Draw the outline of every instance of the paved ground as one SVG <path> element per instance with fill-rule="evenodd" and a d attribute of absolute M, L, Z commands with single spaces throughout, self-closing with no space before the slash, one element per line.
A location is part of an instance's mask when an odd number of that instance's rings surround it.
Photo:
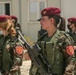
<path fill-rule="evenodd" d="M 29 75 L 29 70 L 31 65 L 31 61 L 29 55 L 28 54 L 26 49 L 23 55 L 23 62 L 21 68 L 21 75 Z"/>
<path fill-rule="evenodd" d="M 21 75 L 29 75 L 29 70 L 31 63 L 31 61 L 30 60 L 27 60 L 23 61 L 23 63 L 21 67 Z"/>

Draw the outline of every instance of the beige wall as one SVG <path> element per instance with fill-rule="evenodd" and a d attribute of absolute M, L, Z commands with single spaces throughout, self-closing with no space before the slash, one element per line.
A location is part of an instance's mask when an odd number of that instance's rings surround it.
<path fill-rule="evenodd" d="M 21 21 L 20 16 L 20 7 L 19 0 L 11 0 L 11 15 L 16 15 L 18 18 L 19 24 L 21 22 L 20 19 Z"/>
<path fill-rule="evenodd" d="M 46 0 L 49 2 L 47 3 L 49 8 L 50 5 L 52 7 L 56 7 L 60 8 L 61 2 L 61 0 Z"/>
<path fill-rule="evenodd" d="M 29 37 L 34 41 L 37 39 L 37 33 L 40 28 L 40 27 L 39 23 L 37 23 L 31 22 L 33 23 L 28 22 L 28 0 L 22 0 L 21 3 L 21 12 L 22 10 L 21 14 L 21 18 L 22 30 L 25 35 Z"/>
<path fill-rule="evenodd" d="M 8 1 L 12 1 L 10 0 L 0 0 L 0 2 Z"/>

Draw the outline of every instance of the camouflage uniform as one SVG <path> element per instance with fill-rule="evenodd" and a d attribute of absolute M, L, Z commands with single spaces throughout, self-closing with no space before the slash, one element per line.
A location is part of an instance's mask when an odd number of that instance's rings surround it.
<path fill-rule="evenodd" d="M 70 63 L 68 62 L 72 62 L 72 64 L 74 60 L 73 57 L 68 55 L 65 49 L 66 49 L 66 46 L 71 45 L 72 45 L 72 40 L 68 34 L 67 36 L 64 32 L 57 30 L 53 36 L 51 37 L 47 37 L 47 34 L 44 38 L 44 39 L 39 42 L 39 46 L 41 47 L 42 51 L 41 51 L 43 55 L 47 58 L 49 62 L 52 66 L 51 65 L 51 70 L 53 75 L 63 75 L 65 71 L 66 66 Z M 34 66 L 33 65 L 34 65 L 32 61 L 32 65 L 32 66 L 30 70 L 30 75 L 38 75 L 36 74 L 41 75 L 45 75 L 43 74 L 40 73 L 41 71 L 42 70 L 38 69 Z"/>
<path fill-rule="evenodd" d="M 4 37 L 3 36 L 0 40 L 0 47 L 2 52 L 1 65 L 1 71 L 3 75 L 7 74 L 8 75 L 8 74 L 15 75 L 20 75 L 20 70 L 19 72 L 20 69 L 21 64 L 22 66 L 22 52 L 20 55 L 17 51 L 16 53 L 16 47 L 19 47 L 17 46 L 22 47 L 20 43 L 19 44 L 18 40 L 13 37 L 12 38 L 9 34 L 8 36 Z M 16 69 L 14 68 L 19 67 Z M 23 50 L 22 49 L 22 51 L 23 51 Z"/>
<path fill-rule="evenodd" d="M 74 17 L 72 17 L 68 19 L 68 25 L 67 26 L 69 30 L 68 34 L 71 36 L 74 41 L 74 46 L 76 46 L 76 18 Z M 75 62 L 76 60 L 76 49 L 75 51 Z M 75 75 L 76 75 L 76 67 L 75 69 Z"/>
<path fill-rule="evenodd" d="M 74 46 L 76 46 L 76 30 L 73 34 L 71 31 L 67 33 L 73 38 L 74 42 Z M 76 49 L 75 51 L 75 62 L 76 60 Z M 76 66 L 75 69 L 75 74 L 73 75 L 76 75 Z"/>
<path fill-rule="evenodd" d="M 2 32 L 2 36 L 0 36 L 0 70 L 2 74 L 3 75 L 20 75 L 20 67 L 22 64 L 23 49 L 23 48 L 22 44 L 17 40 L 19 39 L 15 36 L 16 34 L 16 32 L 14 28 L 13 29 L 12 21 L 8 15 L 8 17 L 6 16 L 0 16 L 0 29 Z"/>
<path fill-rule="evenodd" d="M 67 33 L 73 38 L 75 46 L 76 44 L 76 30 L 74 33 L 70 32 Z"/>

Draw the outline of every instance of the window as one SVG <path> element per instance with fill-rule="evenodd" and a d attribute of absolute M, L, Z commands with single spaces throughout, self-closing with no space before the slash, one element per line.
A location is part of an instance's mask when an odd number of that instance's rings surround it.
<path fill-rule="evenodd" d="M 10 3 L 8 2 L 4 3 L 6 2 L 0 2 L 0 15 L 10 15 Z"/>
<path fill-rule="evenodd" d="M 42 9 L 46 7 L 46 0 L 29 0 L 29 7 L 28 5 L 29 9 L 29 22 L 36 22 L 38 18 L 39 19 L 41 17 L 40 13 Z"/>

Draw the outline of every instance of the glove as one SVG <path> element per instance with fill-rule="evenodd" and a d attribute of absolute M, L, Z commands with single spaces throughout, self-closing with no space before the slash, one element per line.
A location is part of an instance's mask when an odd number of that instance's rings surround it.
<path fill-rule="evenodd" d="M 74 75 L 74 71 L 75 65 L 74 64 L 70 64 L 66 67 L 64 75 Z"/>

